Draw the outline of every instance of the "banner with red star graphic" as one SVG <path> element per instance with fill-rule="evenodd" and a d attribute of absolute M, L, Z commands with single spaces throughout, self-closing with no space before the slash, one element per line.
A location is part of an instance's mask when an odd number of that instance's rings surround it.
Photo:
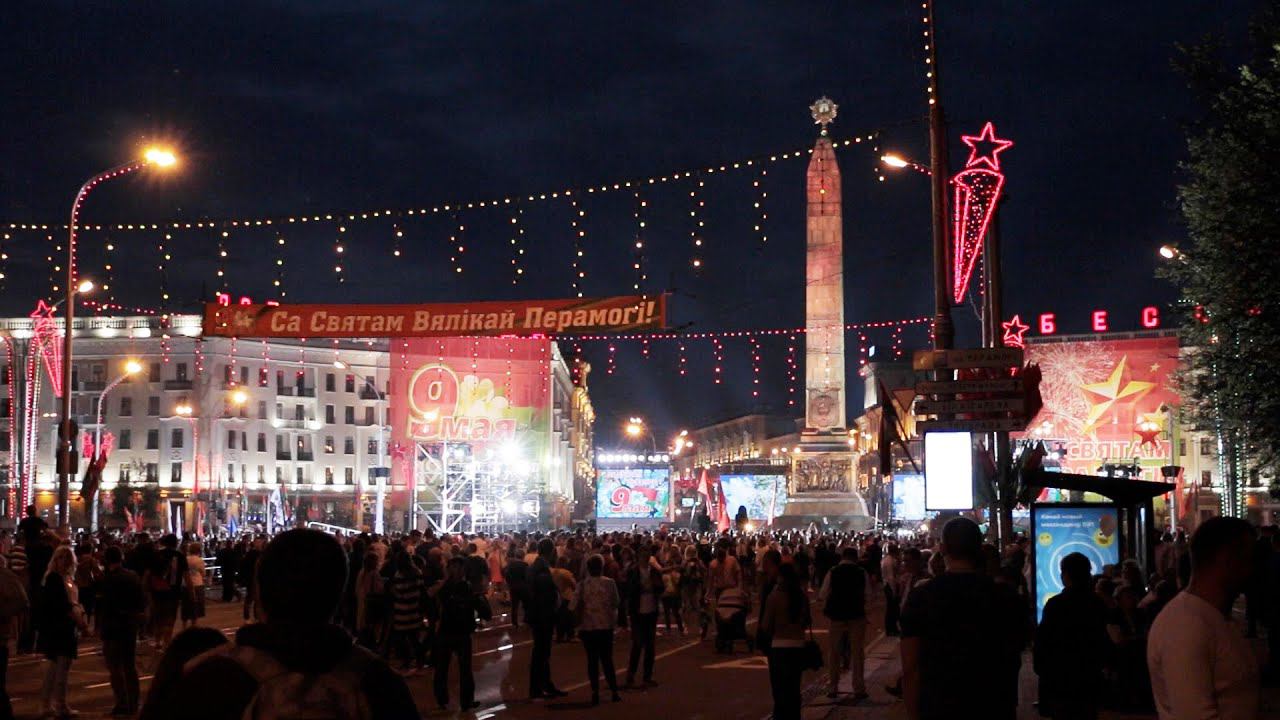
<path fill-rule="evenodd" d="M 1119 340 L 1090 340 L 1056 343 L 1029 343 L 1026 349 L 1026 361 L 1039 364 L 1044 376 L 1040 387 L 1044 406 L 1021 436 L 1044 441 L 1051 448 L 1065 450 L 1060 462 L 1062 471 L 1094 475 L 1101 463 L 1131 464 L 1137 457 L 1145 479 L 1160 480 L 1158 468 L 1171 463 L 1170 423 L 1179 400 L 1170 378 L 1177 367 L 1179 348 L 1176 336 Z"/>

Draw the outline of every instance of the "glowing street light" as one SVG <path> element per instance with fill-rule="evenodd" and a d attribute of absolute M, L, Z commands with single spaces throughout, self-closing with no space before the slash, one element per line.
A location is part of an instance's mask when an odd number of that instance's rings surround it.
<path fill-rule="evenodd" d="M 134 359 L 127 359 L 123 366 L 123 374 L 114 379 L 104 387 L 98 398 L 94 437 L 93 454 L 95 459 L 103 452 L 102 443 L 103 415 L 106 405 L 107 395 L 116 387 L 131 376 L 138 374 L 143 370 L 142 364 Z M 98 491 L 93 492 L 89 519 L 91 532 L 98 530 Z"/>
<path fill-rule="evenodd" d="M 1160 256 L 1166 259 L 1172 259 L 1179 258 L 1183 255 L 1176 247 L 1169 245 L 1162 245 L 1158 251 Z"/>
<path fill-rule="evenodd" d="M 104 171 L 88 179 L 80 188 L 73 201 L 68 228 L 65 298 L 65 309 L 61 411 L 62 421 L 59 427 L 58 466 L 61 470 L 58 474 L 57 498 L 58 526 L 67 527 L 69 519 L 72 443 L 73 439 L 71 435 L 73 349 L 72 345 L 75 293 L 92 291 L 93 283 L 87 280 L 78 283 L 76 268 L 76 238 L 80 223 L 80 208 L 90 193 L 103 182 L 149 168 L 170 168 L 176 164 L 177 158 L 171 150 L 156 147 L 144 150 L 143 157 Z M 27 502 L 25 497 L 20 504 Z"/>
<path fill-rule="evenodd" d="M 188 418 L 193 417 L 193 409 L 191 405 L 187 404 L 183 404 L 175 407 L 175 413 L 180 416 Z"/>
<path fill-rule="evenodd" d="M 237 406 L 237 407 L 245 405 L 248 401 L 249 397 L 248 393 L 242 389 L 236 389 L 231 392 L 229 397 L 233 405 Z"/>
<path fill-rule="evenodd" d="M 142 365 L 138 360 L 130 359 L 124 363 L 124 371 L 126 375 L 134 375 L 140 373 L 143 369 Z"/>
<path fill-rule="evenodd" d="M 891 167 L 900 168 L 906 168 L 910 163 L 899 155 L 893 154 L 884 154 L 881 159 L 883 163 Z"/>

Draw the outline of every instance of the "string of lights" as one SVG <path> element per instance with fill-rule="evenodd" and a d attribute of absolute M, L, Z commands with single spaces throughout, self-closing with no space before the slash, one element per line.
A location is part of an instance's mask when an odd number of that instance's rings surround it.
<path fill-rule="evenodd" d="M 572 212 L 571 221 L 571 226 L 573 249 L 571 260 L 572 277 L 571 282 L 571 291 L 576 297 L 583 298 L 583 281 L 586 276 L 584 264 L 586 230 L 584 225 L 586 213 L 585 209 L 581 208 L 577 199 L 572 199 L 570 204 Z"/>
<path fill-rule="evenodd" d="M 511 217 L 512 233 L 511 237 L 512 253 L 511 263 L 513 268 L 512 284 L 517 285 L 524 272 L 521 262 L 525 253 L 525 249 L 523 243 L 525 230 L 520 221 L 523 215 L 523 208 L 517 206 L 515 214 Z"/>
<path fill-rule="evenodd" d="M 279 297 L 282 299 L 286 297 L 287 293 L 283 285 L 285 274 L 284 263 L 285 247 L 286 241 L 283 235 L 278 234 L 276 238 L 275 276 L 273 280 L 273 286 L 276 290 Z"/>
<path fill-rule="evenodd" d="M 354 222 L 455 213 L 459 211 L 503 206 L 522 201 L 531 203 L 589 194 L 630 191 L 637 187 L 677 182 L 703 175 L 722 174 L 802 158 L 813 152 L 811 148 L 757 156 L 748 159 L 658 175 L 618 180 L 598 184 L 521 194 L 515 193 L 478 200 L 467 201 L 457 200 L 398 209 L 371 209 L 310 214 L 296 213 L 268 216 L 211 219 L 196 221 L 142 221 L 79 225 L 77 231 L 132 231 L 211 228 L 215 229 L 242 228 L 313 222 L 319 223 L 341 221 Z M 0 221 L 0 226 L 10 230 L 48 231 L 69 229 L 67 223 Z M 879 130 L 833 141 L 835 148 L 873 143 L 879 137 Z"/>
<path fill-rule="evenodd" d="M 645 213 L 648 202 L 641 196 L 641 192 L 637 189 L 634 194 L 634 208 L 633 212 L 636 225 L 635 232 L 633 268 L 635 272 L 635 279 L 632 290 L 641 291 L 647 280 L 645 268 L 644 241 L 646 224 Z"/>
<path fill-rule="evenodd" d="M 702 255 L 703 237 L 705 222 L 702 211 L 705 207 L 705 201 L 701 198 L 699 193 L 705 187 L 705 182 L 699 173 L 695 184 L 689 190 L 690 239 L 692 247 L 691 264 L 695 271 L 700 270 L 703 265 Z"/>
<path fill-rule="evenodd" d="M 764 181 L 768 171 L 763 167 L 759 169 L 759 173 L 753 180 L 753 186 L 758 192 L 758 196 L 754 203 L 754 207 L 757 211 L 757 218 L 754 229 L 758 236 L 761 245 L 765 245 L 768 241 L 767 232 L 765 228 L 766 221 L 768 216 L 765 208 L 765 204 L 768 194 L 764 186 Z"/>
<path fill-rule="evenodd" d="M 337 234 L 335 238 L 334 250 L 335 260 L 334 271 L 336 279 L 339 285 L 343 284 L 346 281 L 343 273 L 343 266 L 346 261 L 346 249 L 345 238 L 346 228 L 344 224 L 337 227 Z"/>

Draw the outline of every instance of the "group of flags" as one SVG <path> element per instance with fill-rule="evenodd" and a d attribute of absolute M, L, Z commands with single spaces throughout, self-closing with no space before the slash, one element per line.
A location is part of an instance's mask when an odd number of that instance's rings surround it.
<path fill-rule="evenodd" d="M 704 498 L 709 515 L 713 513 L 718 532 L 726 532 L 731 528 L 732 522 L 727 507 L 727 503 L 722 484 L 718 476 L 712 481 L 707 471 L 703 468 L 697 488 L 697 493 Z"/>

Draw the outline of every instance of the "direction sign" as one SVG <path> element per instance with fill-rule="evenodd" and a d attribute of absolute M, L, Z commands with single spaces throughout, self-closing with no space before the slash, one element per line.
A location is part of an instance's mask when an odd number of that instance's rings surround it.
<path fill-rule="evenodd" d="M 948 420 L 921 420 L 916 422 L 916 429 L 918 433 L 935 432 L 1017 432 L 1025 429 L 1028 422 L 1027 418 L 1019 417 L 1009 418 Z"/>
<path fill-rule="evenodd" d="M 925 400 L 916 400 L 914 409 L 916 414 L 969 413 L 1004 412 L 1021 412 L 1024 408 L 1024 399 L 1019 396 L 1009 398 L 944 400 L 935 401 Z"/>
<path fill-rule="evenodd" d="M 1009 378 L 1007 379 L 982 380 L 932 381 L 923 381 L 916 384 L 915 391 L 922 395 L 947 395 L 963 393 L 997 393 L 1020 392 L 1023 384 L 1019 378 Z"/>
<path fill-rule="evenodd" d="M 1018 348 L 997 348 L 940 350 L 929 350 L 917 351 L 913 357 L 913 370 L 926 370 L 966 368 L 1009 368 L 1021 366 L 1023 362 L 1023 351 Z"/>

